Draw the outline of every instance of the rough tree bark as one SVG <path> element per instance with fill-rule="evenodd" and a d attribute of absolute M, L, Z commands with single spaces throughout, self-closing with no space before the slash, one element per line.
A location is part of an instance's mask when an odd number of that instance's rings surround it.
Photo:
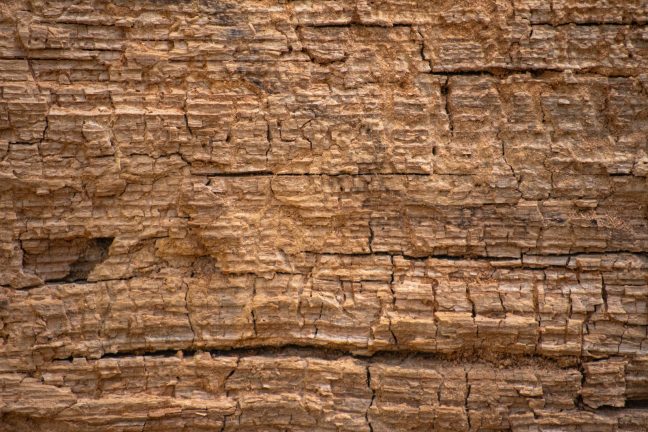
<path fill-rule="evenodd" d="M 637 431 L 648 431 L 648 3 L 644 0 L 291 0 L 5 0 L 0 9 L 0 431 Z"/>

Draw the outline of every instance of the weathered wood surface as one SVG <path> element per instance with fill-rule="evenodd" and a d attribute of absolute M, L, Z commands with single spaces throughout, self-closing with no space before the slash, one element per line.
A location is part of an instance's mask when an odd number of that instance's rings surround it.
<path fill-rule="evenodd" d="M 645 0 L 490 0 L 479 2 L 456 0 L 347 0 L 128 1 L 6 0 L 0 10 L 0 431 L 529 431 L 647 431 L 648 425 L 648 4 Z"/>

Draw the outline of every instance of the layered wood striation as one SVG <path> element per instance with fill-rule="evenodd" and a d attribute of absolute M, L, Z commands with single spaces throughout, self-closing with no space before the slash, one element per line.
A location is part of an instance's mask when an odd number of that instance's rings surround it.
<path fill-rule="evenodd" d="M 382 0 L 100 1 L 8 0 L 0 10 L 0 431 L 344 430 L 387 431 L 398 430 L 645 431 L 648 427 L 648 4 L 643 0 L 464 1 Z"/>
<path fill-rule="evenodd" d="M 537 362 L 512 366 L 467 362 L 461 364 L 418 357 L 402 358 L 380 357 L 370 360 L 360 360 L 338 355 L 314 356 L 308 351 L 291 349 L 286 352 L 267 355 L 204 353 L 188 356 L 138 356 L 53 362 L 44 367 L 33 378 L 18 374 L 1 374 L 4 391 L 7 426 L 31 424 L 37 430 L 54 427 L 64 430 L 103 430 L 111 426 L 123 430 L 176 430 L 185 426 L 197 430 L 252 430 L 256 428 L 338 430 L 406 430 L 509 429 L 525 430 L 549 428 L 557 424 L 567 429 L 587 429 L 640 431 L 648 419 L 644 409 L 593 412 L 575 410 L 582 392 L 586 404 L 597 402 L 599 395 L 589 399 L 588 381 L 581 385 L 581 373 Z M 38 420 L 53 417 L 55 422 Z"/>

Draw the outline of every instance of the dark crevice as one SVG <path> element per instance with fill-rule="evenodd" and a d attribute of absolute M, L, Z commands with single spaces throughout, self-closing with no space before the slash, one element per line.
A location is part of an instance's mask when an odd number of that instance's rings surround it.
<path fill-rule="evenodd" d="M 613 250 L 602 252 L 575 252 L 563 254 L 522 254 L 508 257 L 496 256 L 489 256 L 470 254 L 451 255 L 443 254 L 430 254 L 412 255 L 395 252 L 379 251 L 369 252 L 343 253 L 323 252 L 306 250 L 302 253 L 329 256 L 351 257 L 356 256 L 360 257 L 367 256 L 378 256 L 401 257 L 408 260 L 420 261 L 430 259 L 453 261 L 475 261 L 498 262 L 502 262 L 500 263 L 522 260 L 518 263 L 512 263 L 513 266 L 520 267 L 526 267 L 536 269 L 550 267 L 565 267 L 568 265 L 559 265 L 540 263 L 524 262 L 525 259 L 532 258 L 565 258 L 586 256 L 591 257 L 600 257 L 615 254 L 628 254 L 641 257 L 648 257 L 648 252 L 635 252 L 627 250 Z"/>
<path fill-rule="evenodd" d="M 375 236 L 373 228 L 371 223 L 370 221 L 368 225 L 369 233 L 368 244 L 369 252 L 372 253 L 373 253 L 373 243 Z"/>
<path fill-rule="evenodd" d="M 109 237 L 87 238 L 79 238 L 68 240 L 38 240 L 30 243 L 29 247 L 26 246 L 27 241 L 23 241 L 23 268 L 28 271 L 37 275 L 47 283 L 86 283 L 89 275 L 93 269 L 107 258 L 109 249 L 114 239 Z"/>
<path fill-rule="evenodd" d="M 564 74 L 568 72 L 572 75 L 586 76 L 590 75 L 611 78 L 631 78 L 639 75 L 639 72 L 635 73 L 606 73 L 604 71 L 615 68 L 597 67 L 593 67 L 569 69 L 540 67 L 517 67 L 512 66 L 508 67 L 477 68 L 468 70 L 463 69 L 441 68 L 437 67 L 433 68 L 430 74 L 436 76 L 443 76 L 447 77 L 458 76 L 480 76 L 495 77 L 499 79 L 505 79 L 511 76 L 528 74 L 533 78 L 540 78 L 547 74 Z"/>
<path fill-rule="evenodd" d="M 276 175 L 270 171 L 248 171 L 246 172 L 228 172 L 214 173 L 204 174 L 205 176 L 210 177 L 256 177 L 254 176 L 262 177 L 271 176 Z"/>
<path fill-rule="evenodd" d="M 374 432 L 373 426 L 370 420 L 369 412 L 375 401 L 376 397 L 376 390 L 372 387 L 371 374 L 370 366 L 368 364 L 366 367 L 366 383 L 368 388 L 372 394 L 370 402 L 365 413 L 365 420 L 368 426 L 370 432 Z"/>
<path fill-rule="evenodd" d="M 469 377 L 469 371 L 465 369 L 465 374 L 466 392 L 464 402 L 464 408 L 466 412 L 466 418 L 468 426 L 468 430 L 473 430 L 472 428 L 470 414 L 468 406 L 469 402 L 469 400 L 472 388 Z"/>
<path fill-rule="evenodd" d="M 383 28 L 387 29 L 392 28 L 410 28 L 414 25 L 410 23 L 367 23 L 359 22 L 356 18 L 344 23 L 322 23 L 302 24 L 298 27 L 307 28 L 315 28 L 319 29 L 334 28 Z"/>
<path fill-rule="evenodd" d="M 277 173 L 265 170 L 259 171 L 237 172 L 206 173 L 202 175 L 208 177 L 339 177 L 362 176 L 415 176 L 430 177 L 434 175 L 430 173 L 414 172 L 410 172 L 378 173 L 380 172 L 373 173 L 369 172 L 365 173 L 310 173 L 306 172 L 296 173 Z M 435 174 L 435 176 L 439 176 L 439 174 Z"/>
<path fill-rule="evenodd" d="M 587 375 L 582 363 L 578 365 L 578 370 L 580 374 L 581 378 L 580 389 L 574 401 L 574 405 L 580 410 L 586 409 L 582 392 L 584 387 L 586 383 L 586 379 Z"/>
<path fill-rule="evenodd" d="M 631 20 L 629 21 L 587 21 L 577 22 L 579 21 L 557 23 L 546 21 L 532 22 L 531 25 L 534 26 L 540 26 L 563 27 L 569 26 L 582 27 L 591 27 L 610 26 L 633 27 L 645 27 L 648 21 Z"/>
<path fill-rule="evenodd" d="M 648 400 L 626 400 L 625 404 L 625 408 L 646 409 L 648 409 Z"/>
<path fill-rule="evenodd" d="M 131 357 L 134 355 L 144 355 L 152 357 L 166 357 L 164 358 L 175 357 L 181 355 L 184 357 L 190 357 L 194 355 L 197 351 L 187 350 L 157 350 L 153 351 L 140 351 L 142 352 L 135 351 L 130 354 L 125 352 L 113 353 L 106 353 L 102 355 L 101 359 L 115 359 Z M 74 357 L 71 356 L 69 357 L 61 360 L 68 361 L 72 361 Z"/>
<path fill-rule="evenodd" d="M 459 76 L 485 76 L 501 78 L 505 78 L 513 75 L 528 74 L 534 77 L 539 77 L 546 73 L 561 73 L 566 72 L 562 69 L 546 68 L 517 68 L 512 67 L 508 68 L 491 68 L 464 70 L 445 69 L 441 70 L 439 68 L 433 69 L 430 73 L 431 75 L 448 77 Z"/>
<path fill-rule="evenodd" d="M 618 249 L 611 249 L 609 250 L 593 252 L 584 251 L 565 253 L 564 254 L 554 253 L 527 253 L 523 254 L 523 258 L 540 257 L 545 257 L 549 258 L 553 257 L 557 258 L 559 257 L 563 257 L 567 258 L 572 257 L 586 256 L 601 257 L 608 255 L 615 254 L 629 254 L 637 256 L 648 257 L 648 251 L 637 251 Z"/>
<path fill-rule="evenodd" d="M 114 278 L 99 278 L 91 280 L 83 279 L 71 281 L 67 280 L 49 280 L 45 283 L 41 285 L 38 285 L 38 287 L 47 286 L 52 286 L 63 285 L 71 283 L 80 284 L 93 284 L 105 282 L 122 281 L 128 281 L 134 279 L 138 277 L 142 277 L 145 275 L 133 275 L 129 276 Z M 24 288 L 20 290 L 27 290 Z"/>
<path fill-rule="evenodd" d="M 435 259 L 453 261 L 462 261 L 466 260 L 498 262 L 507 262 L 513 260 L 517 260 L 521 259 L 521 256 L 509 257 L 490 257 L 478 255 L 472 255 L 468 254 L 460 255 L 430 254 L 414 255 L 410 255 L 397 252 L 378 251 L 370 252 L 344 253 L 323 252 L 306 250 L 302 253 L 325 256 L 330 256 L 351 257 L 356 256 L 360 257 L 375 256 L 401 257 L 410 260 L 418 260 Z"/>
<path fill-rule="evenodd" d="M 72 282 L 79 281 L 86 281 L 89 274 L 96 266 L 105 260 L 108 254 L 108 251 L 114 239 L 114 238 L 101 237 L 90 240 L 86 249 L 81 257 L 71 265 L 69 274 L 67 280 Z"/>
<path fill-rule="evenodd" d="M 185 125 L 190 136 L 193 137 L 194 135 L 191 127 L 189 122 L 188 115 L 186 112 L 184 115 L 184 119 Z"/>
<path fill-rule="evenodd" d="M 449 99 L 450 97 L 449 78 L 446 78 L 441 87 L 441 94 L 444 101 L 444 108 L 447 118 L 450 135 L 454 135 L 454 124 L 452 115 L 450 109 Z"/>
<path fill-rule="evenodd" d="M 198 354 L 207 353 L 214 357 L 225 356 L 253 357 L 257 356 L 268 357 L 294 356 L 301 357 L 309 357 L 327 360 L 334 360 L 350 357 L 370 364 L 375 362 L 386 363 L 401 363 L 403 359 L 415 360 L 430 360 L 453 363 L 460 361 L 467 363 L 476 363 L 500 366 L 502 359 L 508 359 L 513 368 L 532 365 L 558 369 L 567 369 L 578 367 L 581 359 L 575 358 L 576 363 L 570 365 L 562 361 L 533 354 L 489 353 L 484 353 L 480 350 L 467 351 L 451 353 L 442 353 L 426 352 L 408 349 L 388 350 L 378 351 L 371 353 L 360 353 L 343 349 L 309 345 L 286 344 L 275 346 L 266 345 L 223 349 L 204 349 L 192 348 L 172 350 L 168 349 L 161 350 L 139 349 L 107 353 L 98 358 L 90 358 L 82 356 L 72 356 L 52 359 L 61 362 L 67 361 L 71 362 L 75 359 L 99 360 L 106 359 L 126 359 L 138 356 L 171 358 L 170 357 L 190 358 Z M 590 358 L 583 356 L 582 361 Z"/>

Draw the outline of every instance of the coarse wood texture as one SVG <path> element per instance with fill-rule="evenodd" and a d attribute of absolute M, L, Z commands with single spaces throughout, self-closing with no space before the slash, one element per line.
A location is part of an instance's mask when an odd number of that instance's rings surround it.
<path fill-rule="evenodd" d="M 389 431 L 646 432 L 648 423 L 648 0 L 3 0 L 0 5 L 0 432 L 308 431 Z"/>

